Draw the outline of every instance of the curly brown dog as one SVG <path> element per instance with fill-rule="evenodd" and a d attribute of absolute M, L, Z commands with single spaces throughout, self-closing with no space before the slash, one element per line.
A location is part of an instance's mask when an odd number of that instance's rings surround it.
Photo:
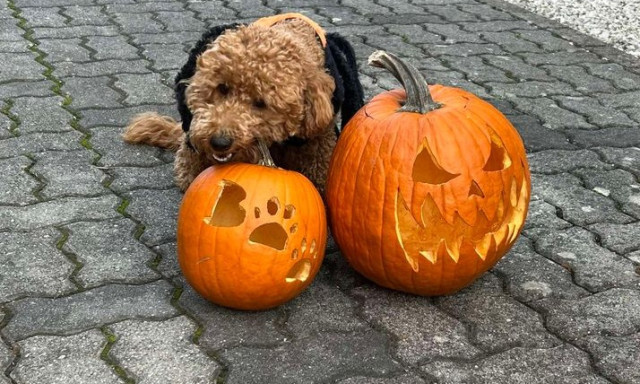
<path fill-rule="evenodd" d="M 339 132 L 335 124 L 339 113 L 344 125 L 363 104 L 363 91 L 358 79 L 354 52 L 349 43 L 337 34 L 325 34 L 315 23 L 301 15 L 291 14 L 262 19 L 250 25 L 231 25 L 215 27 L 206 32 L 190 53 L 189 59 L 176 78 L 176 96 L 182 123 L 155 113 L 145 113 L 134 118 L 123 135 L 125 141 L 132 143 L 143 143 L 177 151 L 174 165 L 176 184 L 184 191 L 197 175 L 208 166 L 232 161 L 257 162 L 259 155 L 255 140 L 260 139 L 266 142 L 277 165 L 284 168 L 299 171 L 309 178 L 319 190 L 323 191 L 331 154 Z"/>

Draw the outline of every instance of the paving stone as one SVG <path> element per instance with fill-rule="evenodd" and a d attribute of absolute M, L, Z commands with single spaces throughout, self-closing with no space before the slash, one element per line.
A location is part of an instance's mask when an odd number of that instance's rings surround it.
<path fill-rule="evenodd" d="M 382 49 L 391 46 L 395 49 L 402 53 L 402 57 L 413 57 L 420 58 L 425 56 L 422 50 L 411 44 L 406 43 L 402 37 L 394 35 L 371 35 L 367 40 L 367 44 L 375 48 Z"/>
<path fill-rule="evenodd" d="M 442 19 L 438 15 L 425 13 L 417 14 L 383 14 L 385 13 L 375 14 L 364 13 L 365 16 L 368 17 L 370 22 L 374 24 L 383 24 L 387 25 L 392 24 L 407 25 L 411 25 L 427 23 L 442 22 Z M 351 1 L 360 3 L 360 0 L 348 0 Z"/>
<path fill-rule="evenodd" d="M 153 62 L 153 67 L 157 70 L 176 70 L 182 67 L 182 66 L 186 61 L 187 55 L 184 51 L 184 45 L 180 42 L 175 44 L 147 44 L 143 45 L 144 49 L 143 54 L 149 60 Z"/>
<path fill-rule="evenodd" d="M 640 291 L 632 289 L 623 289 L 616 288 L 577 300 L 555 300 L 551 299 L 541 304 L 546 312 L 547 327 L 558 334 L 564 339 L 582 345 L 586 345 L 585 337 L 602 335 L 611 336 L 622 336 L 636 333 L 640 323 Z"/>
<path fill-rule="evenodd" d="M 481 351 L 470 342 L 468 333 L 462 323 L 437 309 L 427 298 L 407 295 L 402 293 L 395 292 L 367 284 L 356 289 L 351 292 L 364 301 L 362 312 L 365 318 L 376 326 L 395 336 L 396 342 L 394 348 L 396 356 L 404 362 L 411 365 L 436 359 L 471 359 L 480 355 Z"/>
<path fill-rule="evenodd" d="M 119 192 L 123 192 L 141 188 L 153 188 L 166 189 L 174 186 L 173 177 L 173 164 L 164 164 L 153 167 L 116 167 L 111 169 L 111 173 L 114 178 L 109 187 L 113 190 Z"/>
<path fill-rule="evenodd" d="M 518 131 L 523 140 L 527 152 L 535 152 L 548 149 L 572 149 L 576 147 L 569 142 L 569 138 L 559 131 L 555 131 L 545 127 L 536 119 L 527 115 L 519 113 L 518 115 L 508 117 L 510 121 Z"/>
<path fill-rule="evenodd" d="M 154 252 L 155 252 L 161 256 L 161 259 L 159 263 L 156 268 L 159 273 L 168 278 L 172 279 L 182 275 L 182 273 L 179 266 L 177 254 L 177 246 L 176 242 L 170 242 L 152 248 Z"/>
<path fill-rule="evenodd" d="M 280 309 L 255 312 L 240 311 L 224 308 L 207 301 L 195 292 L 190 286 L 185 283 L 183 292 L 178 301 L 179 306 L 183 308 L 197 320 L 203 326 L 203 331 L 199 341 L 199 345 L 213 351 L 229 348 L 239 345 L 264 346 L 274 346 L 286 341 L 285 335 L 279 332 L 277 324 L 281 316 Z"/>
<path fill-rule="evenodd" d="M 141 189 L 130 192 L 125 195 L 130 201 L 126 211 L 145 225 L 145 230 L 140 238 L 142 242 L 150 246 L 157 245 L 166 242 L 175 240 L 176 225 L 178 210 L 182 199 L 182 195 L 176 188 L 165 190 L 155 190 Z"/>
<path fill-rule="evenodd" d="M 105 13 L 103 13 L 100 6 L 87 6 L 84 5 L 80 6 L 69 6 L 65 8 L 63 13 L 70 18 L 69 24 L 74 26 L 85 25 L 112 25 L 111 21 Z"/>
<path fill-rule="evenodd" d="M 0 41 L 0 53 L 28 53 L 29 49 L 32 45 L 31 43 L 26 41 L 22 39 L 21 41 Z"/>
<path fill-rule="evenodd" d="M 545 51 L 556 51 L 571 52 L 577 50 L 572 41 L 570 41 L 558 37 L 549 31 L 543 30 L 516 30 L 518 31 L 513 31 L 517 36 L 540 45 Z"/>
<path fill-rule="evenodd" d="M 14 315 L 3 330 L 4 334 L 11 339 L 20 340 L 38 334 L 69 334 L 132 318 L 160 320 L 176 316 L 177 312 L 169 303 L 174 288 L 165 281 L 159 281 L 142 285 L 109 285 L 85 291 L 69 296 L 51 299 L 47 298 L 34 298 L 18 300 L 6 305 Z"/>
<path fill-rule="evenodd" d="M 461 11 L 454 3 L 450 5 L 425 5 L 424 8 L 428 14 L 430 13 L 435 14 L 441 17 L 448 22 L 465 22 L 476 21 L 480 18 L 473 14 L 466 12 Z"/>
<path fill-rule="evenodd" d="M 55 244 L 60 235 L 57 231 L 50 229 L 44 229 L 31 232 L 0 232 L 0 303 L 31 295 L 37 295 L 54 296 L 68 293 L 76 289 L 68 279 L 75 266 L 56 248 Z"/>
<path fill-rule="evenodd" d="M 132 3 L 128 4 L 124 3 L 118 4 L 106 4 L 105 9 L 109 12 L 129 14 L 142 13 L 148 13 L 160 11 L 179 11 L 184 10 L 184 5 L 178 2 L 166 1 L 149 1 L 151 2 Z M 214 2 L 208 2 L 205 4 L 199 4 L 204 7 L 205 6 L 215 8 L 217 4 Z"/>
<path fill-rule="evenodd" d="M 45 1 L 41 0 L 18 0 L 14 3 L 20 8 L 27 7 L 41 7 L 45 6 L 50 7 L 62 6 L 71 5 L 85 5 L 93 3 L 91 0 L 49 0 Z"/>
<path fill-rule="evenodd" d="M 339 384 L 423 384 L 427 383 L 423 379 L 416 375 L 412 374 L 406 374 L 396 377 L 376 378 L 360 376 L 353 377 L 343 380 L 336 382 Z"/>
<path fill-rule="evenodd" d="M 206 356 L 196 345 L 191 342 L 191 337 L 198 326 L 184 316 L 180 316 L 175 318 L 163 321 L 142 321 L 128 320 L 108 326 L 118 338 L 112 348 L 110 353 L 132 377 L 136 377 L 136 383 L 144 384 L 175 383 L 209 383 L 216 376 L 221 367 L 214 361 Z"/>
<path fill-rule="evenodd" d="M 118 204 L 118 199 L 114 196 L 105 196 L 81 198 L 75 197 L 64 198 L 53 201 L 43 202 L 22 207 L 7 207 L 0 211 L 0 229 L 6 229 L 21 230 L 39 228 L 51 225 L 61 224 L 76 220 L 107 219 L 119 215 L 115 210 Z"/>
<path fill-rule="evenodd" d="M 584 66 L 588 69 L 591 74 L 609 80 L 614 84 L 616 88 L 624 90 L 636 90 L 640 88 L 640 75 L 627 71 L 621 65 L 614 63 L 598 64 L 588 63 L 584 63 Z"/>
<path fill-rule="evenodd" d="M 617 94 L 609 95 L 605 97 L 601 97 L 601 101 L 602 101 L 604 105 L 613 107 L 617 108 L 624 107 L 640 107 L 640 91 L 631 91 L 627 92 Z"/>
<path fill-rule="evenodd" d="M 3 69 L 0 73 L 0 83 L 9 80 L 38 80 L 43 78 L 42 72 L 44 71 L 44 67 L 39 64 L 35 61 L 35 57 L 33 53 L 0 53 L 0 60 L 3 64 Z"/>
<path fill-rule="evenodd" d="M 582 147 L 589 147 L 604 146 L 619 147 L 640 146 L 640 131 L 635 127 L 614 127 L 612 128 L 605 128 L 593 131 L 577 130 L 568 130 L 567 133 L 571 138 L 572 142 Z"/>
<path fill-rule="evenodd" d="M 6 139 L 0 141 L 0 158 L 4 158 L 13 157 L 24 154 L 31 154 L 51 150 L 72 150 L 83 149 L 79 142 L 82 136 L 79 132 L 73 131 L 63 133 L 37 133 Z"/>
<path fill-rule="evenodd" d="M 504 56 L 484 55 L 483 58 L 486 62 L 506 72 L 509 77 L 520 81 L 527 80 L 552 81 L 555 80 L 547 74 L 543 69 L 529 65 L 516 56 Z"/>
<path fill-rule="evenodd" d="M 604 246 L 618 253 L 625 254 L 640 249 L 640 239 L 638 235 L 640 227 L 640 223 L 636 222 L 637 223 L 623 224 L 595 224 L 589 227 L 590 230 L 600 235 Z"/>
<path fill-rule="evenodd" d="M 597 47 L 606 45 L 607 44 L 598 39 L 580 32 L 568 27 L 561 28 L 556 28 L 555 33 L 564 39 L 568 40 L 574 43 L 579 46 L 586 47 Z"/>
<path fill-rule="evenodd" d="M 570 272 L 556 263 L 536 253 L 528 239 L 521 237 L 505 257 L 500 260 L 492 270 L 506 281 L 507 292 L 519 301 L 527 303 L 550 297 L 557 298 L 577 298 L 588 296 L 589 292 L 573 283 Z"/>
<path fill-rule="evenodd" d="M 550 228 L 563 229 L 572 226 L 570 223 L 562 219 L 557 216 L 556 207 L 542 200 L 537 199 L 537 196 L 533 196 L 531 202 L 530 200 L 529 209 L 525 224 L 525 234 L 528 229 L 537 228 Z"/>
<path fill-rule="evenodd" d="M 115 17 L 115 21 L 121 26 L 122 32 L 126 34 L 139 33 L 158 33 L 163 31 L 163 27 L 162 24 L 154 19 L 154 15 L 150 13 L 123 13 L 118 12 L 112 13 Z"/>
<path fill-rule="evenodd" d="M 248 347 L 238 347 L 224 351 L 221 355 L 230 365 L 226 383 L 233 384 L 240 383 L 244 384 L 277 382 L 283 384 L 292 383 L 325 381 L 332 377 L 352 371 L 365 371 L 375 375 L 386 375 L 398 369 L 398 365 L 387 355 L 388 341 L 382 334 L 374 331 L 352 333 L 327 333 L 313 337 L 300 338 L 283 345 L 268 349 Z"/>
<path fill-rule="evenodd" d="M 503 20 L 517 20 L 508 13 L 500 9 L 495 8 L 488 4 L 468 3 L 463 3 L 458 6 L 458 8 L 465 12 L 473 14 L 477 16 L 482 20 L 490 21 Z"/>
<path fill-rule="evenodd" d="M 595 336 L 587 339 L 586 347 L 594 357 L 594 363 L 600 372 L 613 380 L 630 383 L 640 381 L 640 372 L 637 368 L 637 362 L 640 361 L 640 332 L 630 336 L 620 337 Z"/>
<path fill-rule="evenodd" d="M 528 155 L 529 166 L 532 173 L 548 174 L 552 174 L 564 172 L 568 172 L 576 168 L 592 168 L 601 170 L 612 169 L 611 165 L 600 162 L 598 154 L 589 150 L 584 149 L 582 150 L 549 150 L 541 151 Z"/>
<path fill-rule="evenodd" d="M 599 292 L 618 287 L 632 287 L 637 289 L 640 285 L 640 275 L 636 274 L 634 264 L 627 259 L 599 246 L 594 239 L 594 235 L 579 227 L 575 227 L 563 230 L 540 229 L 535 236 L 535 246 L 537 251 L 547 257 L 566 268 L 573 273 L 575 282 L 581 286 L 593 292 Z"/>
<path fill-rule="evenodd" d="M 127 219 L 114 219 L 109 221 L 91 222 L 77 222 L 64 227 L 71 231 L 63 249 L 75 255 L 82 266 L 76 275 L 78 281 L 85 287 L 94 287 L 109 283 L 141 283 L 157 279 L 160 276 L 145 265 L 156 256 L 143 245 L 134 239 L 133 234 L 137 224 Z"/>
<path fill-rule="evenodd" d="M 296 298 L 284 306 L 288 316 L 286 327 L 298 337 L 305 335 L 330 331 L 345 332 L 368 328 L 366 324 L 356 316 L 356 303 L 349 297 L 339 290 L 338 286 L 330 278 L 330 273 L 327 268 L 322 268 L 311 285 Z"/>
<path fill-rule="evenodd" d="M 587 117 L 589 123 L 602 127 L 616 126 L 620 127 L 624 126 L 635 127 L 639 125 L 629 118 L 626 114 L 611 107 L 605 107 L 600 104 L 597 99 L 588 97 L 578 97 L 568 96 L 566 97 L 558 96 L 553 98 L 563 107 Z"/>
<path fill-rule="evenodd" d="M 25 32 L 21 29 L 16 26 L 17 21 L 14 19 L 0 19 L 0 40 L 4 42 L 18 42 L 23 41 L 22 34 Z"/>
<path fill-rule="evenodd" d="M 441 36 L 443 41 L 448 44 L 456 44 L 461 42 L 474 43 L 482 43 L 484 42 L 480 37 L 478 33 L 472 33 L 462 30 L 458 25 L 449 23 L 443 24 L 439 22 L 437 23 L 424 23 L 423 25 L 426 30 Z"/>
<path fill-rule="evenodd" d="M 122 90 L 127 96 L 123 101 L 128 105 L 173 103 L 174 99 L 173 90 L 163 84 L 159 75 L 155 74 L 121 74 L 116 76 L 117 80 L 114 85 Z"/>
<path fill-rule="evenodd" d="M 460 56 L 464 57 L 480 55 L 491 55 L 502 54 L 504 53 L 500 47 L 494 44 L 485 43 L 481 44 L 471 43 L 463 43 L 449 44 L 442 44 L 436 45 L 430 44 L 423 47 L 428 50 L 429 54 L 434 56 L 449 55 Z"/>
<path fill-rule="evenodd" d="M 15 123 L 5 115 L 4 114 L 0 114 L 0 140 L 14 137 L 14 134 L 12 134 L 11 130 L 14 124 Z"/>
<path fill-rule="evenodd" d="M 0 160 L 0 173 L 3 181 L 0 185 L 0 204 L 25 205 L 39 201 L 32 192 L 37 187 L 41 185 L 41 183 L 24 171 L 32 165 L 32 161 L 25 157 L 21 157 Z"/>
<path fill-rule="evenodd" d="M 4 343 L 0 343 L 0 368 L 4 373 L 14 357 L 8 346 L 7 347 Z M 2 375 L 0 378 L 0 383 L 5 384 L 9 384 L 10 382 L 6 376 Z M 2 321 L 2 317 L 0 317 L 0 321 Z"/>
<path fill-rule="evenodd" d="M 480 34 L 481 38 L 487 41 L 498 45 L 506 51 L 511 53 L 532 52 L 542 52 L 542 50 L 534 43 L 519 37 L 517 33 L 511 32 L 484 32 Z"/>
<path fill-rule="evenodd" d="M 150 34 L 148 33 L 130 34 L 136 44 L 180 44 L 189 43 L 193 45 L 200 37 L 203 31 L 180 31 L 176 32 L 154 33 Z M 209 2 L 205 3 L 188 3 L 191 4 L 209 4 Z M 185 53 L 184 60 L 186 63 L 187 56 Z"/>
<path fill-rule="evenodd" d="M 573 89 L 570 85 L 562 82 L 523 81 L 516 83 L 503 83 L 493 82 L 485 84 L 490 87 L 492 95 L 513 99 L 517 97 L 542 97 L 550 95 L 562 95 L 579 96 L 581 94 Z"/>
<path fill-rule="evenodd" d="M 523 20 L 518 20 L 514 21 L 506 20 L 503 21 L 499 20 L 494 21 L 488 21 L 469 23 L 464 24 L 464 29 L 470 32 L 494 32 L 514 30 L 524 30 L 533 29 L 536 27 Z"/>
<path fill-rule="evenodd" d="M 25 96 L 55 96 L 51 88 L 52 84 L 47 80 L 43 79 L 38 81 L 19 81 L 1 84 L 0 85 L 0 98 L 4 99 Z"/>
<path fill-rule="evenodd" d="M 123 96 L 110 87 L 112 79 L 105 77 L 92 77 L 88 78 L 70 78 L 66 79 L 63 87 L 63 91 L 70 95 L 82 95 L 82 97 L 73 97 L 71 106 L 74 110 L 78 110 L 88 108 L 110 108 L 123 106 L 119 101 Z"/>
<path fill-rule="evenodd" d="M 94 154 L 86 150 L 82 151 L 60 152 L 44 152 L 35 156 L 36 163 L 32 169 L 32 172 L 47 182 L 41 193 L 46 199 L 50 199 L 63 196 L 78 195 L 92 196 L 108 193 L 101 183 L 106 175 L 97 168 L 91 164 Z"/>
<path fill-rule="evenodd" d="M 114 36 L 118 35 L 118 29 L 111 25 L 104 26 L 84 25 L 82 26 L 71 26 L 51 28 L 49 27 L 37 27 L 33 28 L 35 36 L 38 39 L 50 38 L 57 39 L 62 39 L 75 38 L 81 36 Z"/>
<path fill-rule="evenodd" d="M 268 16 L 273 14 L 276 12 L 270 8 L 265 6 L 260 2 L 243 2 L 240 1 L 236 2 L 227 2 L 226 6 L 232 9 L 236 10 L 238 18 L 255 18 Z M 288 9 L 285 13 L 290 12 Z"/>
<path fill-rule="evenodd" d="M 623 170 L 619 169 L 603 172 L 597 172 L 593 170 L 584 169 L 580 169 L 573 172 L 583 179 L 587 187 L 601 194 L 609 197 L 618 203 L 618 205 L 623 212 L 640 219 L 640 186 L 632 174 Z"/>
<path fill-rule="evenodd" d="M 195 12 L 198 17 L 205 20 L 234 19 L 236 16 L 236 11 L 230 8 L 225 7 L 223 1 L 210 1 L 206 2 L 188 2 L 185 7 Z M 278 1 L 278 5 L 286 3 L 284 2 Z M 303 2 L 302 6 L 307 5 L 307 2 Z M 316 4 L 321 5 L 316 2 Z"/>
<path fill-rule="evenodd" d="M 513 98 L 512 101 L 516 104 L 519 109 L 528 114 L 532 114 L 543 120 L 543 126 L 550 129 L 566 129 L 575 128 L 587 130 L 595 129 L 596 127 L 586 121 L 582 115 L 570 111 L 561 107 L 552 99 L 544 97 L 536 98 Z"/>
<path fill-rule="evenodd" d="M 487 351 L 497 351 L 516 346 L 523 346 L 535 348 L 549 348 L 557 345 L 561 342 L 545 330 L 542 319 L 538 314 L 509 296 L 502 292 L 500 281 L 494 276 L 490 274 L 485 274 L 472 285 L 454 295 L 439 298 L 435 301 L 439 308 L 473 329 L 472 340 L 474 344 Z M 491 311 L 486 310 L 491 307 Z"/>
<path fill-rule="evenodd" d="M 562 66 L 587 63 L 587 62 L 594 63 L 602 63 L 602 60 L 595 54 L 581 50 L 573 52 L 529 53 L 523 53 L 522 55 L 527 62 L 534 65 L 562 65 Z"/>
<path fill-rule="evenodd" d="M 573 65 L 549 65 L 544 67 L 551 75 L 575 87 L 577 91 L 588 93 L 613 92 L 615 89 L 609 81 L 590 75 L 584 68 Z"/>
<path fill-rule="evenodd" d="M 620 148 L 603 147 L 593 149 L 603 156 L 607 161 L 625 169 L 631 172 L 638 177 L 640 177 L 640 148 L 635 147 L 625 148 Z"/>
<path fill-rule="evenodd" d="M 387 7 L 376 4 L 372 1 L 368 0 L 363 1 L 355 0 L 344 0 L 340 3 L 344 6 L 347 6 L 354 9 L 359 13 L 363 15 L 374 14 L 386 14 L 391 13 L 389 8 Z"/>
<path fill-rule="evenodd" d="M 104 127 L 108 126 L 121 128 L 127 125 L 128 123 L 135 115 L 152 110 L 164 115 L 170 116 L 177 119 L 178 115 L 177 110 L 174 105 L 158 105 L 156 106 L 143 106 L 119 108 L 101 109 L 86 109 L 80 112 L 82 118 L 81 122 L 83 127 L 88 128 Z"/>
<path fill-rule="evenodd" d="M 11 112 L 20 119 L 20 124 L 18 128 L 18 132 L 25 134 L 36 132 L 63 132 L 72 130 L 69 123 L 73 116 L 62 108 L 62 98 L 57 96 L 45 98 L 24 97 L 15 99 Z"/>
<path fill-rule="evenodd" d="M 412 44 L 441 44 L 443 40 L 440 35 L 439 35 L 425 31 L 421 26 L 417 25 L 389 25 L 387 28 L 389 32 L 399 36 L 404 40 L 405 40 Z"/>
<path fill-rule="evenodd" d="M 132 73 L 141 74 L 149 71 L 146 67 L 149 63 L 144 60 L 105 60 L 85 63 L 78 63 L 60 62 L 55 65 L 54 73 L 58 78 L 73 77 L 90 77 L 111 75 L 125 73 Z"/>
<path fill-rule="evenodd" d="M 393 0 L 378 0 L 377 3 L 381 5 L 391 9 L 394 13 L 401 14 L 424 13 L 424 8 L 405 2 L 401 2 Z"/>
<path fill-rule="evenodd" d="M 99 127 L 92 130 L 91 144 L 94 150 L 98 152 L 101 156 L 98 162 L 99 166 L 109 167 L 122 166 L 154 166 L 164 164 L 159 155 L 159 149 L 153 147 L 141 145 L 132 145 L 123 142 L 121 135 L 124 129 L 120 127 Z"/>
<path fill-rule="evenodd" d="M 79 38 L 74 38 L 70 39 L 40 39 L 39 41 L 38 48 L 47 54 L 46 60 L 50 63 L 65 62 L 85 62 L 91 60 L 90 51 L 80 45 L 83 41 Z"/>
<path fill-rule="evenodd" d="M 30 27 L 65 27 L 67 19 L 62 15 L 60 14 L 61 8 L 39 7 L 35 7 L 33 8 L 21 8 L 21 15 L 27 20 Z"/>
<path fill-rule="evenodd" d="M 11 377 L 18 383 L 84 384 L 89 383 L 114 384 L 122 382 L 106 362 L 100 359 L 100 355 L 106 344 L 106 339 L 99 330 L 90 330 L 71 336 L 34 336 L 19 343 L 21 350 L 21 357 L 11 373 Z"/>
<path fill-rule="evenodd" d="M 317 14 L 321 16 L 321 19 L 328 19 L 331 23 L 330 28 L 326 30 L 334 33 L 334 29 L 338 26 L 370 25 L 370 22 L 367 18 L 357 17 L 354 11 L 347 8 L 330 6 L 320 6 L 313 8 L 317 10 Z"/>
<path fill-rule="evenodd" d="M 443 384 L 464 383 L 485 384 L 522 384 L 534 382 L 541 384 L 554 384 L 558 383 L 571 384 L 604 384 L 609 382 L 594 373 L 591 367 L 588 354 L 572 346 L 566 344 L 557 347 L 544 349 L 533 349 L 518 347 L 487 357 L 479 361 L 469 362 L 449 362 L 445 361 L 431 363 L 422 367 L 424 372 L 434 376 Z"/>
<path fill-rule="evenodd" d="M 95 51 L 94 56 L 96 60 L 113 59 L 118 59 L 122 60 L 139 58 L 137 50 L 135 47 L 129 44 L 124 36 L 118 35 L 120 36 L 88 36 L 86 45 Z"/>

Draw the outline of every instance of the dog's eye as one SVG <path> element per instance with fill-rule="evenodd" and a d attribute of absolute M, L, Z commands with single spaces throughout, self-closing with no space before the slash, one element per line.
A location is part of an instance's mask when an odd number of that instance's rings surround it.
<path fill-rule="evenodd" d="M 229 93 L 230 89 L 228 85 L 224 84 L 219 84 L 217 87 L 218 92 L 223 95 L 227 95 Z"/>
<path fill-rule="evenodd" d="M 256 99 L 258 100 L 254 100 L 253 105 L 255 108 L 262 109 L 266 108 L 266 104 L 264 100 L 260 99 Z"/>

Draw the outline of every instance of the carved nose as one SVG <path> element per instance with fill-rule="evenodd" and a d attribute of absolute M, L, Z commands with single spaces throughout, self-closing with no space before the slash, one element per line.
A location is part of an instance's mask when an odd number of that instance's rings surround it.
<path fill-rule="evenodd" d="M 210 143 L 213 149 L 219 151 L 223 151 L 228 149 L 232 146 L 233 142 L 233 138 L 226 136 L 214 136 L 210 138 Z"/>

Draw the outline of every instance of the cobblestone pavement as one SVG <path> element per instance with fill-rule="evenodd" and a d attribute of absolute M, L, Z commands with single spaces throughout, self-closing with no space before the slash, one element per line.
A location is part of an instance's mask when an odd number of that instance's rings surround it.
<path fill-rule="evenodd" d="M 225 1 L 201 2 L 110 0 L 0 0 L 0 383 L 349 383 L 640 383 L 640 63 L 600 42 L 497 0 L 317 0 L 312 8 L 303 0 Z M 175 218 L 181 195 L 172 184 L 171 155 L 154 148 L 127 146 L 118 137 L 127 120 L 136 112 L 154 110 L 175 115 L 169 84 L 186 51 L 206 26 L 293 10 L 305 12 L 328 29 L 349 36 L 362 62 L 361 73 L 368 97 L 396 84 L 388 74 L 366 67 L 365 58 L 379 47 L 401 54 L 423 70 L 430 81 L 466 88 L 491 101 L 515 123 L 525 140 L 533 173 L 533 199 L 525 232 L 508 256 L 470 288 L 450 297 L 422 298 L 391 292 L 364 281 L 346 265 L 335 246 L 329 246 L 327 260 L 313 285 L 294 301 L 275 310 L 257 313 L 235 312 L 208 304 L 185 284 L 175 261 Z"/>

